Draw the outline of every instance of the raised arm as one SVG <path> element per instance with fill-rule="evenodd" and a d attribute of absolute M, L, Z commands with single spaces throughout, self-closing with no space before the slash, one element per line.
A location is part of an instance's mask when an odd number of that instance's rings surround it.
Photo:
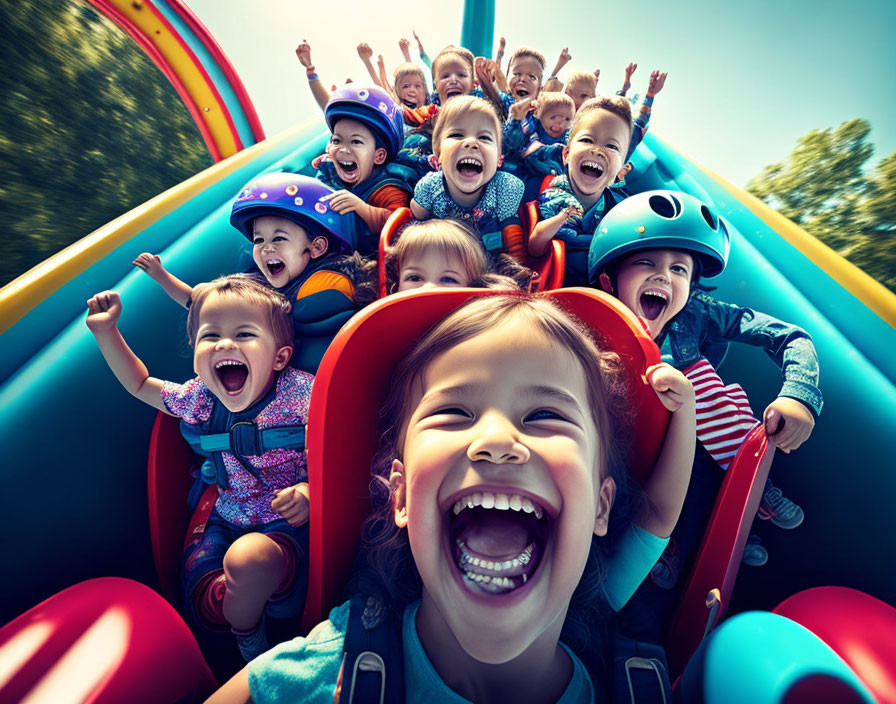
<path fill-rule="evenodd" d="M 502 121 L 505 116 L 501 96 L 494 82 L 495 78 L 495 63 L 490 59 L 483 57 L 476 57 L 474 66 L 476 77 L 485 96 L 495 107 L 499 112 Z"/>
<path fill-rule="evenodd" d="M 530 256 L 535 257 L 541 256 L 548 252 L 551 242 L 565 223 L 576 216 L 581 217 L 583 213 L 581 209 L 574 206 L 568 206 L 553 216 L 540 221 L 534 228 L 528 242 L 528 252 Z"/>
<path fill-rule="evenodd" d="M 379 85 L 397 100 L 395 101 L 400 104 L 400 102 L 394 94 L 388 77 L 386 71 L 383 57 L 381 53 L 377 58 L 377 68 L 379 79 Z"/>
<path fill-rule="evenodd" d="M 559 73 L 572 58 L 568 51 L 568 48 L 564 48 L 561 52 L 556 63 L 554 68 L 550 74 L 549 79 L 552 78 L 557 79 Z"/>
<path fill-rule="evenodd" d="M 421 60 L 428 68 L 432 69 L 432 62 L 430 58 L 426 53 L 419 37 L 415 31 L 413 31 L 413 36 L 417 43 L 419 53 Z"/>
<path fill-rule="evenodd" d="M 404 38 L 400 38 L 399 43 L 399 47 L 405 62 L 411 62 L 410 49 L 410 43 L 408 39 Z"/>
<path fill-rule="evenodd" d="M 642 141 L 648 127 L 655 95 L 662 90 L 666 79 L 667 73 L 662 73 L 658 71 L 653 71 L 648 82 L 648 89 L 640 109 L 638 116 L 634 121 L 632 135 L 626 157 L 626 162 L 630 158 L 638 144 Z"/>
<path fill-rule="evenodd" d="M 113 373 L 125 389 L 140 400 L 157 409 L 170 414 L 162 400 L 161 394 L 163 382 L 150 376 L 144 363 L 137 357 L 124 340 L 117 326 L 122 310 L 120 295 L 114 291 L 105 291 L 94 296 L 87 302 L 88 308 L 87 325 L 95 337 L 102 354 Z"/>
<path fill-rule="evenodd" d="M 621 89 L 616 93 L 619 95 L 625 96 L 627 92 L 631 87 L 631 77 L 637 69 L 637 63 L 630 62 L 624 70 L 624 81 Z"/>
<path fill-rule="evenodd" d="M 329 100 L 329 94 L 316 72 L 315 67 L 312 62 L 310 45 L 304 40 L 296 49 L 296 54 L 301 64 L 305 67 L 308 84 L 313 96 L 321 109 L 324 110 Z"/>
<path fill-rule="evenodd" d="M 499 44 L 495 57 L 495 83 L 500 91 L 509 92 L 509 88 L 506 77 L 504 72 L 502 66 L 506 45 L 506 41 L 504 37 L 500 37 Z"/>
<path fill-rule="evenodd" d="M 379 77 L 373 66 L 372 61 L 373 52 L 371 47 L 366 43 L 362 43 L 357 46 L 357 52 L 365 66 L 371 79 L 376 86 L 383 87 Z"/>
<path fill-rule="evenodd" d="M 186 309 L 192 293 L 192 287 L 171 274 L 161 263 L 159 256 L 147 252 L 139 255 L 132 263 L 147 273 L 153 280 L 157 282 L 172 299 Z"/>
<path fill-rule="evenodd" d="M 663 363 L 648 368 L 646 372 L 648 380 L 663 404 L 672 414 L 663 447 L 652 473 L 643 486 L 646 500 L 643 510 L 634 517 L 634 523 L 643 529 L 659 537 L 668 537 L 677 523 L 687 491 L 694 459 L 696 431 L 695 395 L 691 383 L 681 372 L 667 364 Z"/>

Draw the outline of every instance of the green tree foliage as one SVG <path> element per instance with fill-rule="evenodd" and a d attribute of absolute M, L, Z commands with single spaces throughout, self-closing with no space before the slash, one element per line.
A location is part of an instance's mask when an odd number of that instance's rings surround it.
<path fill-rule="evenodd" d="M 0 205 L 0 220 L 5 228 L 0 243 L 0 286 L 34 265 L 116 217 L 212 164 L 212 160 L 188 111 L 167 79 L 123 31 L 88 5 L 70 0 L 20 0 L 0 3 Z"/>
<path fill-rule="evenodd" d="M 872 173 L 866 168 L 874 148 L 867 142 L 871 127 L 867 121 L 858 119 L 841 124 L 838 128 L 811 131 L 799 139 L 796 147 L 785 161 L 768 166 L 746 188 L 892 290 L 896 291 L 896 152 L 881 161 Z"/>

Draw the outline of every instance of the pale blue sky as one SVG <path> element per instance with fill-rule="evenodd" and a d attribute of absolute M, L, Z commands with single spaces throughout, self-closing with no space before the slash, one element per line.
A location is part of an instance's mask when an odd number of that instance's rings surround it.
<path fill-rule="evenodd" d="M 496 33 L 508 37 L 508 52 L 523 44 L 542 50 L 551 65 L 565 45 L 574 57 L 560 78 L 571 70 L 601 68 L 599 91 L 612 92 L 620 86 L 623 66 L 631 59 L 640 64 L 631 91 L 643 93 L 649 71 L 657 67 L 670 73 L 665 89 L 656 100 L 651 128 L 693 159 L 741 186 L 767 164 L 785 158 L 803 133 L 862 116 L 871 122 L 876 160 L 896 150 L 896 99 L 892 85 L 896 71 L 896 3 L 891 0 L 752 0 L 738 3 L 703 0 L 636 0 L 625 2 L 555 0 L 544 2 L 497 0 Z M 365 73 L 354 49 L 363 40 L 384 54 L 390 72 L 400 59 L 397 40 L 416 29 L 431 57 L 445 44 L 458 41 L 462 3 L 456 2 L 330 0 L 324 3 L 272 0 L 186 0 L 228 54 L 244 82 L 269 136 L 318 113 L 293 50 L 302 38 L 310 41 L 317 69 L 325 81 L 363 80 Z"/>

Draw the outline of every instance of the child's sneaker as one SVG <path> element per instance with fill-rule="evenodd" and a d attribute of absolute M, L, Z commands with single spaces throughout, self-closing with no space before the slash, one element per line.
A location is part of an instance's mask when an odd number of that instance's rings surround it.
<path fill-rule="evenodd" d="M 244 659 L 249 662 L 269 649 L 269 645 L 266 634 L 265 625 L 265 618 L 263 614 L 259 622 L 254 629 L 245 632 L 232 629 L 231 630 L 236 639 L 237 644 Z"/>
<path fill-rule="evenodd" d="M 768 560 L 768 553 L 761 543 L 758 534 L 751 532 L 748 538 L 742 558 L 742 562 L 747 565 L 758 567 L 765 565 Z"/>
<path fill-rule="evenodd" d="M 775 525 L 784 529 L 793 529 L 799 526 L 804 520 L 804 512 L 797 504 L 783 496 L 782 491 L 767 480 L 758 511 L 759 519 L 770 520 Z"/>
<path fill-rule="evenodd" d="M 650 572 L 650 580 L 659 587 L 666 590 L 670 590 L 674 588 L 678 581 L 680 570 L 680 553 L 677 544 L 673 539 L 669 543 L 661 556 Z"/>

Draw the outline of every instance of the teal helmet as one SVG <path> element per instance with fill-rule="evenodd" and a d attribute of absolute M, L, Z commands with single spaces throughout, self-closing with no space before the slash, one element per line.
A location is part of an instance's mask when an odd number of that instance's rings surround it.
<path fill-rule="evenodd" d="M 677 191 L 658 190 L 645 192 L 626 198 L 611 209 L 600 223 L 591 242 L 588 257 L 589 279 L 593 282 L 608 265 L 629 253 L 646 249 L 676 249 L 692 253 L 699 263 L 701 276 L 714 277 L 723 271 L 727 263 L 730 247 L 730 235 L 722 219 L 707 205 L 691 195 Z"/>

